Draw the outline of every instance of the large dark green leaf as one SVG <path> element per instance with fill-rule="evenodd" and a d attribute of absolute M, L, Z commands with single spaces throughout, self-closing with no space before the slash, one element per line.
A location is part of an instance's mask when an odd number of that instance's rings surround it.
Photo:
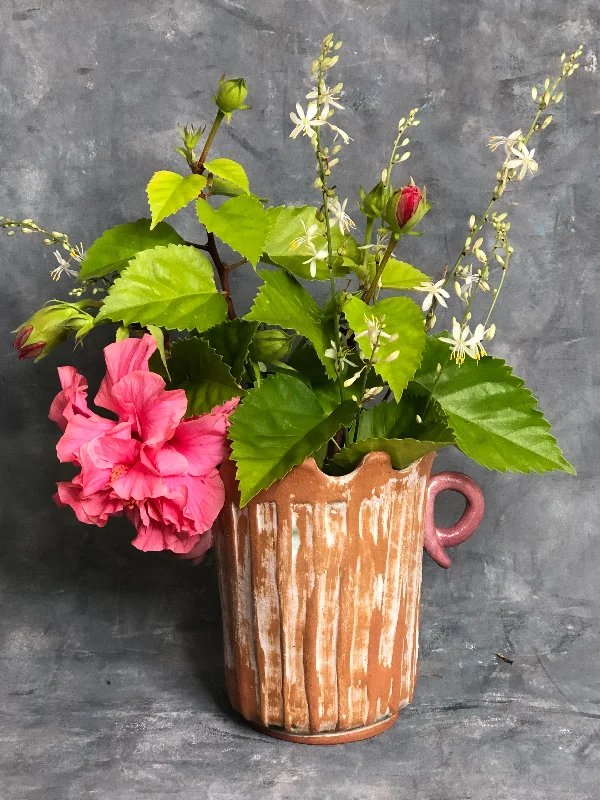
<path fill-rule="evenodd" d="M 180 388 L 185 390 L 188 400 L 187 415 L 208 413 L 215 407 L 235 397 L 241 397 L 246 393 L 238 386 L 229 369 L 220 356 L 204 339 L 194 337 L 175 341 L 171 348 L 171 356 L 168 363 L 171 379 L 170 384 L 171 388 Z"/>
<path fill-rule="evenodd" d="M 278 374 L 266 380 L 257 388 L 250 390 L 232 417 L 232 424 L 229 430 L 229 436 L 232 441 L 232 457 L 237 463 L 237 477 L 239 481 L 242 506 L 261 490 L 267 488 L 315 452 L 343 426 L 349 425 L 356 414 L 357 406 L 353 401 L 346 401 L 330 413 L 324 411 L 311 389 L 298 379 L 286 374 Z"/>
<path fill-rule="evenodd" d="M 150 219 L 140 219 L 136 221 L 116 226 L 104 232 L 89 248 L 79 273 L 79 278 L 83 280 L 101 277 L 115 271 L 121 270 L 138 252 L 160 246 L 165 246 L 171 244 L 183 244 L 184 240 L 169 224 L 161 222 L 154 229 L 150 229 Z"/>
<path fill-rule="evenodd" d="M 170 245 L 140 252 L 135 256 L 110 289 L 96 320 L 107 319 L 129 325 L 136 322 L 143 325 L 150 324 L 170 329 L 204 330 L 220 322 L 226 317 L 227 309 L 225 298 L 216 290 L 212 266 L 203 254 L 193 247 L 181 245 Z"/>
<path fill-rule="evenodd" d="M 523 383 L 500 358 L 485 357 L 478 361 L 469 359 L 460 367 L 450 360 L 448 345 L 431 336 L 421 366 L 414 379 L 431 391 L 445 413 L 454 432 L 457 446 L 467 455 L 485 467 L 501 471 L 538 472 L 561 470 L 574 474 L 574 469 L 564 458 L 550 431 L 550 425 L 537 408 L 537 401 Z M 438 363 L 443 368 L 436 382 Z"/>
<path fill-rule="evenodd" d="M 245 360 L 248 354 L 249 347 L 255 333 L 258 323 L 236 318 L 232 320 L 226 320 L 204 332 L 202 336 L 230 368 L 233 376 L 237 381 L 241 380 Z"/>

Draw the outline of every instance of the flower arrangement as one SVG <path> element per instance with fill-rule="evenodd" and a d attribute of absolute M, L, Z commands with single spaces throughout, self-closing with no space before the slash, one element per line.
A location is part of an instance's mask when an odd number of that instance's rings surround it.
<path fill-rule="evenodd" d="M 311 68 L 313 87 L 291 113 L 291 138 L 305 140 L 315 155 L 317 205 L 273 207 L 251 191 L 244 167 L 227 157 L 211 157 L 219 127 L 247 107 L 245 80 L 222 78 L 214 99 L 217 109 L 211 128 L 179 127 L 181 143 L 176 149 L 190 169 L 187 175 L 160 169 L 146 186 L 151 218 L 119 225 L 103 233 L 86 251 L 61 232 L 47 231 L 31 220 L 0 219 L 8 234 L 38 232 L 47 246 L 57 246 L 53 278 L 77 280 L 67 299 L 50 301 L 17 329 L 15 343 L 21 359 L 39 359 L 70 338 L 79 344 L 98 326 L 116 325 L 116 342 L 105 348 L 106 375 L 94 401 L 113 418 L 89 410 L 86 379 L 69 366 L 58 368 L 62 389 L 52 404 L 49 416 L 64 430 L 57 447 L 58 458 L 80 469 L 71 482 L 58 483 L 57 504 L 71 507 L 82 522 L 103 526 L 111 516 L 125 514 L 138 529 L 134 545 L 144 550 L 170 550 L 199 557 L 211 545 L 210 529 L 225 499 L 217 466 L 227 457 L 235 461 L 242 505 L 311 455 L 328 475 L 351 473 L 369 451 L 386 451 L 395 469 L 402 469 L 428 453 L 452 445 L 488 469 L 522 472 L 560 470 L 572 473 L 530 391 L 503 361 L 485 352 L 496 331 L 493 316 L 513 257 L 508 212 L 501 202 L 506 190 L 538 170 L 533 140 L 552 122 L 547 110 L 563 98 L 561 84 L 577 70 L 583 48 L 562 57 L 559 75 L 532 88 L 533 115 L 530 125 L 491 139 L 490 148 L 501 156 L 490 200 L 485 210 L 470 217 L 466 239 L 454 265 L 433 276 L 398 258 L 404 236 L 421 236 L 417 229 L 430 208 L 425 189 L 410 179 L 398 187 L 392 180 L 411 155 L 407 147 L 419 121 L 416 107 L 400 120 L 391 152 L 374 188 L 359 193 L 358 211 L 363 224 L 355 223 L 349 200 L 338 197 L 332 176 L 351 137 L 333 121 L 342 110 L 342 84 L 329 81 L 341 44 L 328 34 Z M 263 282 L 248 314 L 237 317 L 229 283 L 232 270 L 255 268 Z M 205 240 L 188 242 L 165 220 L 193 202 Z M 303 283 L 323 280 L 330 288 L 328 300 L 320 307 Z M 437 331 L 439 310 L 448 308 L 454 291 L 456 308 L 448 331 Z M 230 264 L 223 260 L 218 241 L 241 256 Z"/>

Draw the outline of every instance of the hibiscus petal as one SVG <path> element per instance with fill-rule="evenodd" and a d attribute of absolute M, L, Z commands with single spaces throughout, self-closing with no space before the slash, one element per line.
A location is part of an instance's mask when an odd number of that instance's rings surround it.
<path fill-rule="evenodd" d="M 111 483 L 113 490 L 117 495 L 125 500 L 132 498 L 138 501 L 142 501 L 147 498 L 155 498 L 167 494 L 168 488 L 163 478 L 144 464 L 138 460 L 129 470 L 118 475 Z"/>
<path fill-rule="evenodd" d="M 134 439 L 125 439 L 109 435 L 105 435 L 96 438 L 89 443 L 86 448 L 88 454 L 95 467 L 112 470 L 114 467 L 124 465 L 128 466 L 132 465 L 137 461 L 141 445 L 139 441 Z"/>
<path fill-rule="evenodd" d="M 159 472 L 163 475 L 175 475 L 182 474 L 188 471 L 188 459 L 179 450 L 172 446 L 172 440 L 154 454 L 154 461 Z"/>
<path fill-rule="evenodd" d="M 104 348 L 105 359 L 107 368 L 107 373 L 95 398 L 95 403 L 99 406 L 118 413 L 112 395 L 113 386 L 126 375 L 134 371 L 149 371 L 148 361 L 150 357 L 157 348 L 156 340 L 149 334 L 145 334 L 141 339 L 129 338 L 114 343 Z"/>
<path fill-rule="evenodd" d="M 58 442 L 56 448 L 59 461 L 79 463 L 79 451 L 81 447 L 97 437 L 112 430 L 117 426 L 116 422 L 103 418 L 91 412 L 89 418 L 79 414 L 72 417 L 68 423 L 64 433 Z"/>
<path fill-rule="evenodd" d="M 121 419 L 126 418 L 132 421 L 143 442 L 150 444 L 162 443 L 172 436 L 187 408 L 187 400 L 184 390 L 165 391 L 165 381 L 155 373 L 137 371 L 126 375 L 113 387 L 112 396 Z"/>
<path fill-rule="evenodd" d="M 61 482 L 57 484 L 58 490 L 53 499 L 59 507 L 69 506 L 73 509 L 78 520 L 87 524 L 92 524 L 103 528 L 111 515 L 118 515 L 122 513 L 123 505 L 122 501 L 114 496 L 110 491 L 97 492 L 92 497 L 83 498 L 81 487 L 73 482 Z"/>
<path fill-rule="evenodd" d="M 228 448 L 226 418 L 208 414 L 197 418 L 183 421 L 179 424 L 169 444 L 185 457 L 187 461 L 189 474 L 197 476 L 209 473 L 222 461 L 226 454 Z"/>
<path fill-rule="evenodd" d="M 212 531 L 209 530 L 199 536 L 190 537 L 190 539 L 198 539 L 198 540 L 187 553 L 181 554 L 181 557 L 186 560 L 191 560 L 194 566 L 200 564 L 204 559 L 208 550 L 209 550 L 213 543 Z"/>
<path fill-rule="evenodd" d="M 91 413 L 87 404 L 87 379 L 72 366 L 58 367 L 58 374 L 62 389 L 55 397 L 50 407 L 49 418 L 56 423 L 64 431 L 70 419 L 77 414 L 90 417 Z"/>
<path fill-rule="evenodd" d="M 172 490 L 183 486 L 187 487 L 188 497 L 185 511 L 187 516 L 193 520 L 195 533 L 200 534 L 210 529 L 222 508 L 225 500 L 224 485 L 218 473 L 215 469 L 212 473 L 202 476 L 181 476 L 167 477 L 166 482 Z"/>
<path fill-rule="evenodd" d="M 168 550 L 178 554 L 185 554 L 191 551 L 198 543 L 201 538 L 198 534 L 189 536 L 184 533 L 180 535 L 172 526 L 160 525 L 158 522 L 148 526 L 140 526 L 137 537 L 132 542 L 133 546 L 145 552 Z"/>

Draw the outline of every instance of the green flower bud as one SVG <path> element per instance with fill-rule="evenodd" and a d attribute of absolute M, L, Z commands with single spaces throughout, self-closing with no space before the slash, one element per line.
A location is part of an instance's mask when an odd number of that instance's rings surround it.
<path fill-rule="evenodd" d="M 88 304 L 86 300 L 77 303 L 58 302 L 46 305 L 40 309 L 29 319 L 12 332 L 17 334 L 13 345 L 19 351 L 19 359 L 42 358 L 67 339 L 72 332 L 81 332 L 92 327 L 94 323 L 94 318 L 82 309 Z"/>
<path fill-rule="evenodd" d="M 230 114 L 236 110 L 243 110 L 249 108 L 249 106 L 244 105 L 248 90 L 244 79 L 241 78 L 225 80 L 224 75 L 219 84 L 219 88 L 217 94 L 213 97 L 214 101 L 221 111 L 226 114 Z"/>
<path fill-rule="evenodd" d="M 271 363 L 284 359 L 291 351 L 295 337 L 295 335 L 290 335 L 279 329 L 270 329 L 268 330 L 260 330 L 255 333 L 249 349 L 249 354 L 254 361 L 259 361 L 267 363 Z"/>
<path fill-rule="evenodd" d="M 374 219 L 382 216 L 390 195 L 390 191 L 383 181 L 381 181 L 366 194 L 360 186 L 360 194 L 362 202 L 359 206 L 361 212 L 369 218 Z"/>

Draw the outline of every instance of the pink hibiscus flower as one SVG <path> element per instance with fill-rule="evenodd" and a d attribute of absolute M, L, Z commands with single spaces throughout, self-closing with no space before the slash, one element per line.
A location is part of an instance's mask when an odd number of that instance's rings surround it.
<path fill-rule="evenodd" d="M 70 482 L 58 483 L 58 490 L 54 498 L 59 506 L 70 506 L 80 521 L 103 527 L 110 516 L 126 514 L 139 532 L 132 544 L 142 550 L 167 550 L 199 559 L 212 543 L 210 529 L 224 502 L 224 489 L 217 467 L 226 454 L 229 417 L 240 399 L 235 398 L 202 416 L 182 419 L 188 406 L 184 390 L 166 390 L 164 379 L 149 370 L 148 360 L 157 347 L 153 337 L 145 334 L 141 339 L 127 339 L 108 346 L 104 349 L 107 371 L 95 400 L 96 404 L 114 413 L 118 419 L 103 418 L 87 407 L 87 380 L 72 367 L 58 368 L 62 389 L 53 401 L 49 415 L 64 431 L 57 445 L 58 460 L 79 465 L 82 471 Z"/>

